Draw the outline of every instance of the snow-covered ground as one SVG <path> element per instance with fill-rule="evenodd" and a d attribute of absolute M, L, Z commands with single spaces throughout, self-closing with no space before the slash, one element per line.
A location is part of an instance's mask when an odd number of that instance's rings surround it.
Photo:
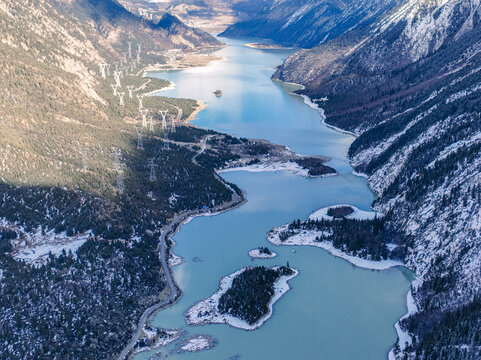
<path fill-rule="evenodd" d="M 260 172 L 269 172 L 286 171 L 291 173 L 297 176 L 312 177 L 317 177 L 315 178 L 324 177 L 336 176 L 339 174 L 334 173 L 316 176 L 309 175 L 309 170 L 302 167 L 294 161 L 280 161 L 278 162 L 261 162 L 257 164 L 248 165 L 242 166 L 238 166 L 229 168 L 225 168 L 218 171 L 220 173 L 231 172 L 235 171 Z"/>
<path fill-rule="evenodd" d="M 86 242 L 88 237 L 84 237 L 76 240 L 70 241 L 63 243 L 49 243 L 27 248 L 25 248 L 14 254 L 14 258 L 24 260 L 29 263 L 40 263 L 48 257 L 49 253 L 51 253 L 55 256 L 59 256 L 64 249 L 68 254 L 69 250 L 74 254 L 80 246 Z"/>
<path fill-rule="evenodd" d="M 249 251 L 249 256 L 254 259 L 267 259 L 276 257 L 277 255 L 276 253 L 271 251 L 271 254 L 261 253 L 260 249 L 258 248 L 257 248 Z"/>
<path fill-rule="evenodd" d="M 354 206 L 345 204 L 340 204 L 338 205 L 321 208 L 310 215 L 309 219 L 314 220 L 331 220 L 335 219 L 331 216 L 327 215 L 328 210 L 331 208 L 346 207 L 350 207 L 355 211 L 351 214 L 346 216 L 346 218 L 360 220 L 373 219 L 376 217 L 382 217 L 382 214 L 374 211 L 365 211 L 361 210 Z"/>
<path fill-rule="evenodd" d="M 384 260 L 376 261 L 362 258 L 350 255 L 334 247 L 331 241 L 316 241 L 316 238 L 325 235 L 323 232 L 315 231 L 303 230 L 283 241 L 280 240 L 279 235 L 282 232 L 288 230 L 288 225 L 284 225 L 274 229 L 269 232 L 267 237 L 269 242 L 276 245 L 315 246 L 326 250 L 333 255 L 346 260 L 356 266 L 363 268 L 377 270 L 384 270 L 392 267 L 405 265 L 402 262 L 393 260 Z"/>
<path fill-rule="evenodd" d="M 165 329 L 164 330 L 166 334 L 165 336 L 158 336 L 157 329 L 153 329 L 144 327 L 143 331 L 146 338 L 155 342 L 150 346 L 140 347 L 134 351 L 138 353 L 155 349 L 166 346 L 179 338 L 183 332 L 182 330 L 173 329 L 169 330 Z"/>
<path fill-rule="evenodd" d="M 269 310 L 267 314 L 262 317 L 259 321 L 252 325 L 243 320 L 227 314 L 221 314 L 218 310 L 219 301 L 221 297 L 231 286 L 234 279 L 245 271 L 247 268 L 242 269 L 221 279 L 218 291 L 210 297 L 192 306 L 185 314 L 187 324 L 192 325 L 202 325 L 210 323 L 224 323 L 234 327 L 246 330 L 253 330 L 258 328 L 264 324 L 272 315 L 273 311 L 273 304 L 289 290 L 288 281 L 298 275 L 298 270 L 292 269 L 295 272 L 289 276 L 281 276 L 274 285 L 275 292 L 269 304 Z"/>
<path fill-rule="evenodd" d="M 185 341 L 184 342 L 180 347 L 181 350 L 191 352 L 197 352 L 210 349 L 210 348 L 214 347 L 216 342 L 215 339 L 209 336 L 201 335 L 197 335 L 197 336 L 189 338 Z"/>
<path fill-rule="evenodd" d="M 369 179 L 369 176 L 367 174 L 355 171 L 352 172 L 353 175 L 367 179 Z"/>
<path fill-rule="evenodd" d="M 171 267 L 180 265 L 185 262 L 185 259 L 181 257 L 176 255 L 171 252 L 169 258 L 169 264 Z"/>
<path fill-rule="evenodd" d="M 220 173 L 236 171 L 259 172 L 269 172 L 284 171 L 288 171 L 296 175 L 309 177 L 308 170 L 303 168 L 295 162 L 289 161 L 284 162 L 262 163 L 256 164 L 224 169 L 217 171 Z"/>
<path fill-rule="evenodd" d="M 68 253 L 70 250 L 75 255 L 77 249 L 85 243 L 91 235 L 90 231 L 84 233 L 68 237 L 65 232 L 57 234 L 52 230 L 42 233 L 42 231 L 39 227 L 35 232 L 29 232 L 31 233 L 20 231 L 24 234 L 19 238 L 11 241 L 14 248 L 14 258 L 25 261 L 31 264 L 37 265 L 43 262 L 51 252 L 55 256 L 60 255 L 64 249 Z"/>
<path fill-rule="evenodd" d="M 407 313 L 401 317 L 395 325 L 395 327 L 398 337 L 399 343 L 399 347 L 401 352 L 406 349 L 406 344 L 411 345 L 413 341 L 412 337 L 407 330 L 402 327 L 400 323 L 405 319 L 417 313 L 419 310 L 415 300 L 412 294 L 412 290 L 409 290 L 407 297 Z M 411 287 L 416 290 L 420 285 L 422 281 L 422 278 L 417 278 L 412 282 Z M 388 360 L 397 360 L 396 354 L 392 348 L 388 355 Z"/>
<path fill-rule="evenodd" d="M 324 109 L 320 108 L 318 104 L 312 101 L 308 96 L 295 94 L 293 92 L 293 95 L 297 95 L 302 97 L 304 100 L 305 104 L 312 108 L 312 109 L 317 110 L 320 114 L 321 118 L 321 122 L 322 124 L 339 132 L 347 134 L 355 137 L 359 136 L 354 133 L 337 127 L 326 123 L 326 118 Z"/>

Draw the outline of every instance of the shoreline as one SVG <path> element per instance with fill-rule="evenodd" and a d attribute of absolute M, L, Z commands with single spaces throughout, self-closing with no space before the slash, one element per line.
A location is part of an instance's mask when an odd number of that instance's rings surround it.
<path fill-rule="evenodd" d="M 225 168 L 218 171 L 220 173 L 224 173 L 240 171 L 250 172 L 254 173 L 269 172 L 273 172 L 284 171 L 289 172 L 296 176 L 302 176 L 308 178 L 323 178 L 327 177 L 338 176 L 339 172 L 313 176 L 308 174 L 309 170 L 303 168 L 296 164 L 292 162 L 287 161 L 285 162 L 278 162 L 269 164 L 263 163 L 252 165 L 239 166 L 230 168 Z"/>
<path fill-rule="evenodd" d="M 353 137 L 357 138 L 359 135 L 353 132 L 339 128 L 334 125 L 328 124 L 326 121 L 327 117 L 326 117 L 324 109 L 317 104 L 308 96 L 304 94 L 298 94 L 294 92 L 290 92 L 289 94 L 295 96 L 299 96 L 303 98 L 306 105 L 315 110 L 319 112 L 321 116 L 321 124 L 322 124 L 338 132 L 353 136 Z M 304 90 L 305 86 L 297 83 L 285 81 L 274 79 L 276 81 L 290 85 L 297 86 L 300 88 L 297 90 Z"/>
<path fill-rule="evenodd" d="M 273 314 L 273 306 L 290 288 L 287 282 L 299 274 L 299 270 L 293 269 L 294 274 L 287 276 L 281 276 L 274 284 L 274 288 L 275 292 L 268 305 L 269 310 L 267 314 L 263 315 L 257 322 L 251 325 L 245 321 L 231 315 L 219 313 L 217 308 L 219 299 L 231 286 L 234 279 L 245 271 L 249 267 L 245 267 L 233 273 L 220 279 L 220 283 L 216 292 L 211 296 L 206 298 L 190 307 L 184 314 L 187 324 L 191 325 L 224 324 L 247 331 L 251 331 L 260 328 Z M 200 315 L 204 314 L 204 318 L 199 320 Z M 195 319 L 190 318 L 195 317 Z"/>
<path fill-rule="evenodd" d="M 325 250 L 332 255 L 345 260 L 355 266 L 360 268 L 372 270 L 387 270 L 394 267 L 405 266 L 403 262 L 388 259 L 377 261 L 365 259 L 356 256 L 350 255 L 345 252 L 334 247 L 331 242 L 325 241 L 319 242 L 315 240 L 316 237 L 322 235 L 321 232 L 304 230 L 301 233 L 294 235 L 283 242 L 279 238 L 278 234 L 282 231 L 287 230 L 288 225 L 284 225 L 275 228 L 268 233 L 267 240 L 271 243 L 278 246 L 310 246 L 320 248 Z"/>
<path fill-rule="evenodd" d="M 192 121 L 197 120 L 197 116 L 199 113 L 207 108 L 207 105 L 204 100 L 197 100 L 197 106 L 196 108 L 190 115 L 186 120 L 187 123 L 189 123 Z"/>
<path fill-rule="evenodd" d="M 355 206 L 348 204 L 335 204 L 337 205 L 328 206 L 317 210 L 309 215 L 309 220 L 334 220 L 334 217 L 327 215 L 328 210 L 332 208 L 333 209 L 341 207 L 348 207 L 353 208 L 354 212 L 350 214 L 345 216 L 345 218 L 349 219 L 364 220 L 369 219 L 373 219 L 377 217 L 380 218 L 384 216 L 383 214 L 374 210 L 368 211 L 361 210 Z"/>
<path fill-rule="evenodd" d="M 170 239 L 180 230 L 181 226 L 198 216 L 211 216 L 226 212 L 232 209 L 242 206 L 247 200 L 244 193 L 240 196 L 227 184 L 223 181 L 224 183 L 233 193 L 234 198 L 238 195 L 237 203 L 235 199 L 233 200 L 232 206 L 229 206 L 224 209 L 213 211 L 215 209 L 208 209 L 203 213 L 199 213 L 194 215 L 192 211 L 186 214 L 190 214 L 179 223 L 175 224 L 172 232 L 168 233 L 166 238 Z M 293 93 L 295 95 L 303 97 L 305 104 L 320 112 L 322 119 L 321 124 L 322 124 L 336 131 L 356 137 L 359 135 L 348 131 L 346 131 L 326 123 L 326 117 L 323 109 L 316 104 L 307 96 Z M 171 306 L 174 303 L 181 297 L 182 293 L 176 283 L 176 287 L 178 292 L 178 296 L 175 301 L 170 303 L 163 307 L 156 310 L 150 314 L 149 319 L 151 319 L 156 313 L 164 308 Z M 342 256 L 342 251 L 339 256 L 327 249 L 334 256 L 343 258 L 349 261 L 355 265 L 360 267 L 364 267 L 362 262 L 360 265 L 353 263 L 356 259 L 363 260 L 363 259 L 354 257 L 344 254 L 348 257 L 354 259 L 347 259 Z M 267 318 L 258 326 L 261 326 L 269 318 L 272 316 L 272 304 L 278 300 L 277 298 L 269 307 L 270 311 Z M 150 71 L 159 71 L 184 70 L 187 68 L 180 68 L 176 69 L 172 68 L 173 69 L 159 69 L 147 70 Z M 287 290 L 278 297 L 280 298 L 289 288 L 287 281 L 296 276 L 299 273 L 296 269 L 296 273 L 290 278 L 285 280 L 285 286 L 287 286 Z M 387 269 L 393 266 L 399 266 L 397 265 L 405 266 L 401 263 L 395 264 L 381 269 Z M 219 170 L 215 172 L 217 176 L 224 171 Z M 173 245 L 166 250 L 171 253 Z M 201 66 L 204 67 L 213 66 L 211 61 L 208 66 Z M 171 272 L 173 268 L 169 267 L 169 275 Z M 300 86 L 304 89 L 304 86 L 297 84 L 292 84 Z M 227 60 L 224 58 L 218 60 L 218 61 Z M 200 68 L 192 66 L 189 68 Z M 371 267 L 365 267 L 368 268 L 373 268 Z M 197 113 L 201 111 L 200 109 Z"/>
<path fill-rule="evenodd" d="M 284 231 L 288 230 L 289 224 L 285 224 L 274 228 L 267 233 L 267 241 L 277 246 L 311 246 L 324 249 L 334 256 L 343 259 L 360 268 L 375 270 L 385 270 L 399 266 L 406 266 L 403 262 L 391 259 L 379 260 L 371 260 L 352 255 L 334 247 L 331 241 L 316 241 L 316 237 L 324 235 L 322 231 L 310 230 L 302 230 L 298 233 L 289 237 L 285 241 L 281 241 L 279 234 Z M 361 210 L 352 205 L 344 204 L 335 205 L 324 207 L 315 211 L 309 215 L 309 220 L 334 220 L 334 218 L 327 215 L 328 209 L 344 206 L 349 206 L 355 211 L 346 217 L 359 220 L 370 219 L 384 215 L 374 211 L 369 212 Z"/>
<path fill-rule="evenodd" d="M 253 261 L 257 259 L 269 259 L 273 258 L 277 256 L 277 253 L 271 251 L 271 254 L 267 254 L 263 253 L 260 252 L 260 248 L 256 248 L 249 251 L 248 254 L 251 258 Z"/>
<path fill-rule="evenodd" d="M 407 311 L 394 325 L 398 338 L 397 342 L 401 352 L 394 354 L 394 345 L 388 354 L 388 360 L 399 360 L 398 355 L 403 355 L 407 344 L 412 346 L 413 339 L 408 330 L 401 327 L 401 322 L 411 316 L 417 313 L 419 309 L 415 299 L 412 293 L 413 288 L 417 288 L 421 285 L 422 279 L 417 277 L 411 282 L 411 287 L 408 292 L 406 298 L 407 307 Z"/>
<path fill-rule="evenodd" d="M 150 65 L 142 69 L 144 75 L 150 72 L 161 72 L 178 71 L 196 69 L 200 69 L 212 67 L 216 62 L 225 61 L 228 59 L 226 57 L 214 55 L 202 55 L 196 54 L 197 57 L 202 58 L 208 61 L 199 61 L 195 63 L 181 62 L 175 64 L 171 63 L 161 64 L 156 64 Z"/>
<path fill-rule="evenodd" d="M 171 290 L 169 295 L 161 301 L 154 304 L 143 312 L 137 324 L 136 331 L 128 343 L 117 356 L 117 360 L 131 359 L 135 353 L 134 348 L 144 328 L 145 324 L 151 323 L 152 319 L 158 312 L 167 308 L 178 302 L 182 296 L 182 291 L 176 282 L 173 273 L 173 267 L 168 265 L 171 257 L 172 251 L 173 245 L 169 247 L 166 246 L 167 240 L 172 241 L 172 237 L 179 231 L 182 226 L 199 216 L 212 216 L 235 209 L 246 203 L 246 197 L 243 191 L 240 196 L 215 170 L 214 175 L 232 192 L 232 199 L 225 203 L 209 209 L 194 210 L 190 210 L 180 214 L 169 222 L 161 233 L 159 241 L 159 249 L 158 254 L 162 264 L 167 285 Z"/>
<path fill-rule="evenodd" d="M 166 81 L 169 81 L 169 85 L 163 88 L 157 89 L 143 95 L 147 96 L 155 96 L 157 93 L 165 91 L 173 90 L 176 88 L 175 83 L 169 80 Z M 148 72 L 145 72 L 142 77 L 147 78 L 148 78 L 147 73 Z"/>
<path fill-rule="evenodd" d="M 401 342 L 404 339 L 409 339 L 408 343 L 412 343 L 412 339 L 405 329 L 401 329 L 400 322 L 418 311 L 418 309 L 416 301 L 412 294 L 412 290 L 409 290 L 406 301 L 407 303 L 408 312 L 400 318 L 398 320 L 394 325 L 398 339 L 395 341 L 400 345 L 402 355 L 405 347 Z M 324 110 L 317 104 L 312 101 L 311 98 L 306 95 L 292 92 L 291 94 L 303 97 L 305 104 L 319 112 L 322 118 L 321 123 L 326 126 L 336 131 L 350 135 L 356 138 L 360 135 L 354 133 L 337 127 L 326 122 L 327 117 Z M 343 253 L 339 250 L 335 249 L 332 245 L 327 244 L 323 246 L 328 252 L 335 256 L 343 258 L 357 266 L 348 254 Z M 387 355 L 388 360 L 397 360 L 394 351 L 394 343 Z M 369 180 L 369 176 L 364 173 L 358 172 L 353 168 L 352 174 L 355 176 L 361 177 Z M 300 86 L 300 90 L 306 89 L 304 85 L 290 82 L 283 82 L 292 85 Z M 411 282 L 411 287 L 421 282 L 421 278 L 416 277 L 416 279 Z M 394 266 L 400 266 L 407 267 L 405 263 L 399 262 L 400 264 Z M 372 192 L 372 190 L 369 186 L 369 181 L 368 186 Z M 349 162 L 351 162 L 348 157 Z M 323 247 L 319 245 L 318 247 Z"/>

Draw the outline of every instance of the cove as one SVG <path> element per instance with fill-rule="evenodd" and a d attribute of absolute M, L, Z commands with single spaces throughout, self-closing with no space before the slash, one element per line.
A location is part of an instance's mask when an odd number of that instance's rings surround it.
<path fill-rule="evenodd" d="M 229 45 L 216 53 L 228 59 L 204 68 L 148 74 L 175 82 L 175 89 L 162 92 L 161 96 L 186 97 L 207 101 L 207 109 L 201 112 L 194 124 L 243 137 L 261 138 L 285 145 L 302 154 L 323 155 L 333 158 L 328 164 L 339 172 L 340 176 L 315 179 L 309 179 L 292 175 L 286 172 L 265 173 L 232 172 L 223 174 L 224 179 L 236 184 L 247 193 L 247 204 L 232 211 L 211 217 L 200 217 L 183 226 L 175 238 L 174 253 L 186 259 L 185 263 L 174 268 L 174 276 L 184 294 L 178 303 L 155 315 L 151 325 L 162 328 L 180 328 L 190 335 L 202 334 L 217 338 L 217 346 L 211 350 L 194 353 L 176 353 L 175 343 L 159 350 L 169 359 L 385 359 L 396 338 L 394 324 L 406 311 L 406 296 L 412 276 L 408 270 L 401 268 L 379 271 L 361 269 L 320 249 L 311 247 L 275 247 L 267 242 L 266 233 L 272 228 L 299 218 L 304 220 L 316 209 L 341 203 L 351 204 L 363 210 L 369 210 L 373 197 L 365 179 L 353 175 L 346 154 L 353 137 L 322 125 L 319 113 L 305 105 L 302 97 L 290 95 L 295 86 L 273 82 L 270 78 L 275 68 L 289 53 L 285 51 L 265 51 L 248 48 L 242 45 L 253 39 L 221 39 Z M 293 268 L 300 269 L 300 274 L 290 282 L 291 290 L 275 304 L 273 316 L 260 329 L 248 332 L 223 325 L 210 325 L 199 327 L 190 327 L 185 324 L 184 313 L 190 306 L 215 292 L 221 277 L 228 275 L 247 265 L 285 265 L 288 260 Z M 267 246 L 279 254 L 275 259 L 251 261 L 247 251 L 259 246 Z M 137 354 L 136 359 L 147 359 L 158 350 Z M 222 98 L 216 98 L 213 92 L 217 89 L 224 91 Z"/>

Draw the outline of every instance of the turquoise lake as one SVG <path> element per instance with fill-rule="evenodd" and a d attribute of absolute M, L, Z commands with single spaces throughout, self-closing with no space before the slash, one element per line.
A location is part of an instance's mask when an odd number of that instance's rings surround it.
<path fill-rule="evenodd" d="M 364 178 L 354 176 L 346 156 L 353 137 L 322 125 L 319 112 L 305 105 L 302 97 L 290 95 L 294 86 L 271 81 L 274 70 L 290 53 L 284 51 L 265 51 L 246 48 L 243 44 L 253 39 L 221 39 L 229 45 L 215 53 L 226 58 L 206 68 L 154 73 L 149 75 L 170 80 L 176 84 L 175 90 L 163 91 L 159 95 L 204 100 L 208 106 L 193 123 L 197 125 L 244 137 L 261 138 L 285 145 L 302 154 L 323 155 L 333 159 L 329 164 L 339 172 L 340 176 L 309 180 L 286 172 L 259 173 L 237 172 L 226 173 L 222 176 L 246 191 L 248 202 L 240 208 L 212 217 L 200 217 L 183 226 L 175 238 L 174 253 L 187 261 L 174 269 L 174 277 L 184 293 L 179 302 L 155 316 L 151 325 L 162 328 L 183 328 L 188 335 L 209 335 L 217 338 L 217 346 L 211 350 L 194 353 L 177 353 L 173 344 L 159 350 L 138 354 L 134 359 L 147 359 L 160 350 L 165 358 L 172 359 L 259 359 L 384 360 L 396 339 L 394 324 L 406 311 L 406 296 L 412 276 L 408 270 L 401 268 L 379 271 L 357 268 L 319 248 L 307 247 L 275 247 L 267 242 L 266 233 L 272 228 L 299 218 L 303 219 L 318 208 L 341 203 L 350 204 L 369 211 L 373 196 Z M 183 314 L 191 305 L 213 294 L 217 289 L 220 278 L 249 265 L 284 265 L 287 261 L 301 273 L 289 282 L 291 289 L 274 306 L 273 316 L 260 328 L 254 331 L 246 331 L 223 325 L 192 327 L 186 325 Z M 275 259 L 251 261 L 247 251 L 259 246 L 267 246 L 279 254 Z M 219 99 L 212 93 L 219 88 L 225 94 Z"/>

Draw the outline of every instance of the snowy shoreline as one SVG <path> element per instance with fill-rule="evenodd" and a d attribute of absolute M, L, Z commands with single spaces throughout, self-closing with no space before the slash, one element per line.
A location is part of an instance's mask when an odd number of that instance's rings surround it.
<path fill-rule="evenodd" d="M 217 172 L 222 173 L 239 171 L 254 172 L 266 172 L 287 171 L 300 176 L 304 176 L 309 177 L 308 170 L 303 168 L 294 162 L 287 161 L 285 162 L 277 162 L 268 164 L 264 163 L 249 165 L 235 167 L 222 169 Z"/>
<path fill-rule="evenodd" d="M 318 104 L 314 103 L 307 95 L 304 95 L 294 94 L 302 97 L 307 105 L 315 110 L 319 111 L 322 120 L 321 121 L 322 124 L 337 131 L 354 137 L 358 137 L 358 135 L 353 132 L 346 130 L 344 130 L 340 128 L 333 125 L 327 123 L 326 121 L 327 117 L 326 117 L 324 109 L 320 108 Z"/>
<path fill-rule="evenodd" d="M 276 257 L 277 255 L 276 253 L 271 251 L 271 254 L 261 253 L 260 248 L 255 248 L 257 249 L 253 249 L 248 252 L 249 256 L 254 260 L 255 259 L 268 259 Z"/>
<path fill-rule="evenodd" d="M 267 240 L 271 243 L 278 246 L 286 245 L 289 246 L 313 246 L 327 250 L 330 254 L 343 259 L 358 267 L 367 269 L 378 270 L 384 270 L 398 266 L 404 266 L 404 262 L 389 259 L 376 261 L 362 258 L 356 256 L 350 255 L 343 251 L 334 247 L 331 241 L 316 241 L 316 238 L 324 235 L 322 231 L 308 230 L 303 230 L 283 241 L 280 240 L 279 234 L 289 229 L 289 224 L 285 224 L 271 230 L 267 235 Z M 310 220 L 332 220 L 333 218 L 327 215 L 328 209 L 343 206 L 348 206 L 353 208 L 354 212 L 346 217 L 359 220 L 371 219 L 383 215 L 376 212 L 370 212 L 361 210 L 351 205 L 335 205 L 322 208 L 312 213 L 309 217 Z"/>
<path fill-rule="evenodd" d="M 196 335 L 191 337 L 184 340 L 178 347 L 178 352 L 189 352 L 193 353 L 211 349 L 211 348 L 215 347 L 217 342 L 216 339 L 211 336 L 205 335 Z"/>
<path fill-rule="evenodd" d="M 413 288 L 417 289 L 421 284 L 422 281 L 421 278 L 417 278 L 411 282 L 411 288 L 408 292 L 407 297 L 407 313 L 402 316 L 396 323 L 394 326 L 397 334 L 398 339 L 398 343 L 400 351 L 399 353 L 394 353 L 394 347 L 391 349 L 388 355 L 388 360 L 396 360 L 400 359 L 398 355 L 403 355 L 405 349 L 407 344 L 412 345 L 413 341 L 412 337 L 407 330 L 401 327 L 401 322 L 411 316 L 415 314 L 419 311 L 418 307 L 412 293 Z"/>
<path fill-rule="evenodd" d="M 159 348 L 164 347 L 175 341 L 180 337 L 184 330 L 170 329 L 154 329 L 152 328 L 148 329 L 144 326 L 143 332 L 144 334 L 144 339 L 152 343 L 149 345 L 141 346 L 137 348 L 134 352 L 134 354 L 138 354 L 146 351 L 150 351 L 155 350 Z M 159 336 L 157 330 L 164 330 L 164 336 Z"/>
<path fill-rule="evenodd" d="M 333 176 L 337 176 L 339 173 L 333 173 L 315 176 L 309 175 L 309 170 L 302 167 L 296 163 L 292 161 L 282 161 L 280 162 L 264 163 L 226 168 L 218 170 L 218 173 L 223 173 L 239 171 L 243 171 L 256 173 L 261 172 L 271 172 L 284 171 L 289 172 L 297 176 L 303 176 L 309 178 L 320 178 Z"/>
<path fill-rule="evenodd" d="M 269 311 L 253 325 L 248 324 L 247 322 L 231 315 L 218 313 L 218 304 L 221 297 L 231 287 L 233 280 L 245 271 L 249 267 L 246 267 L 228 276 L 221 278 L 218 290 L 212 296 L 197 303 L 187 310 L 185 314 L 186 321 L 188 325 L 201 325 L 217 323 L 222 324 L 227 324 L 233 327 L 249 331 L 254 330 L 262 326 L 273 314 L 273 306 L 290 288 L 287 282 L 299 274 L 299 270 L 293 269 L 294 274 L 287 276 L 282 276 L 275 282 L 274 287 L 275 293 L 268 305 Z"/>
<path fill-rule="evenodd" d="M 143 94 L 143 95 L 148 96 L 155 96 L 157 93 L 166 91 L 173 90 L 176 88 L 175 83 L 169 80 L 166 81 L 169 81 L 169 85 L 166 87 L 165 87 L 151 91 L 151 92 Z M 145 72 L 144 76 L 144 78 L 146 74 Z"/>
<path fill-rule="evenodd" d="M 377 261 L 365 259 L 350 255 L 334 247 L 332 242 L 324 241 L 321 242 L 314 240 L 319 236 L 323 234 L 321 232 L 304 230 L 300 233 L 293 236 L 282 242 L 279 238 L 279 233 L 288 229 L 288 225 L 283 225 L 272 230 L 268 234 L 268 241 L 277 246 L 312 246 L 324 249 L 332 255 L 343 259 L 360 268 L 375 270 L 386 270 L 393 267 L 400 266 L 404 266 L 404 263 L 394 260 L 383 260 Z"/>
<path fill-rule="evenodd" d="M 326 123 L 326 118 L 325 111 L 308 96 L 303 94 L 298 94 L 294 92 L 289 93 L 294 96 L 299 96 L 303 98 L 304 99 L 304 103 L 310 107 L 311 108 L 318 111 L 320 113 L 321 117 L 321 123 L 326 126 L 335 130 L 341 133 L 347 134 L 358 138 L 358 134 L 355 133 L 347 130 L 342 129 L 333 125 Z M 300 87 L 299 90 L 304 90 L 305 86 L 301 84 L 291 82 L 281 81 L 283 83 Z"/>
<path fill-rule="evenodd" d="M 289 239 L 281 245 L 308 245 L 323 248 L 333 255 L 344 259 L 359 267 L 370 269 L 383 270 L 397 266 L 406 266 L 404 263 L 391 260 L 383 260 L 382 263 L 351 256 L 338 249 L 334 248 L 332 244 L 328 242 L 317 242 L 307 241 L 310 243 L 303 243 L 302 239 L 299 239 L 301 244 L 288 244 Z M 416 302 L 410 289 L 407 295 L 407 307 L 409 311 L 399 319 L 394 326 L 396 330 L 399 344 L 402 354 L 405 347 L 405 343 L 412 344 L 412 338 L 407 331 L 400 326 L 400 322 L 419 311 L 416 304 Z M 359 135 L 354 133 L 329 124 L 326 121 L 325 111 L 319 105 L 314 103 L 307 95 L 292 93 L 291 94 L 296 96 L 300 96 L 304 99 L 304 103 L 310 107 L 320 112 L 322 124 L 339 132 L 358 137 Z M 393 347 L 388 354 L 388 360 L 398 360 Z M 353 170 L 352 175 L 370 180 L 367 174 L 358 172 Z M 296 83 L 286 82 L 287 84 L 299 86 L 302 91 L 306 87 Z M 421 280 L 418 278 L 411 283 L 411 286 L 418 284 Z M 271 233 L 269 233 L 268 240 L 271 241 Z M 275 228 L 275 230 L 280 228 Z M 277 235 L 277 240 L 279 240 Z"/>
<path fill-rule="evenodd" d="M 371 219 L 383 217 L 383 214 L 376 211 L 367 211 L 361 210 L 353 205 L 345 204 L 337 204 L 339 205 L 328 206 L 315 211 L 309 217 L 310 220 L 333 220 L 335 219 L 327 214 L 329 209 L 334 209 L 342 207 L 349 207 L 353 209 L 353 213 L 345 216 L 345 217 L 349 219 L 364 220 L 371 220 Z"/>

